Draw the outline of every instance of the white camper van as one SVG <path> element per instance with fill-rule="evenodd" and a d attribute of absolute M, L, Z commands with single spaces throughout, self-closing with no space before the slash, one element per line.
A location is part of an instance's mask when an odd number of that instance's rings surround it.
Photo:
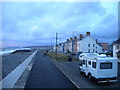
<path fill-rule="evenodd" d="M 117 58 L 109 57 L 105 56 L 107 55 L 102 54 L 100 55 L 96 53 L 82 53 L 81 55 L 80 53 L 79 60 L 80 60 L 79 69 L 81 73 L 85 73 L 86 77 L 87 75 L 89 79 L 92 79 L 93 78 L 97 80 L 99 82 L 97 83 L 108 82 L 113 82 L 117 81 L 117 73 L 118 67 L 117 69 L 118 65 Z"/>

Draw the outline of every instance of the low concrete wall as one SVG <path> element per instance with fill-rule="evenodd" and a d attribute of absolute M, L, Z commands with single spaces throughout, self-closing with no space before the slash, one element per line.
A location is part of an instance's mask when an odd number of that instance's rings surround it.
<path fill-rule="evenodd" d="M 2 80 L 0 81 L 0 85 L 2 82 L 2 88 L 12 88 L 22 74 L 28 65 L 31 61 L 33 57 L 36 53 L 38 51 L 36 51 L 30 56 L 22 63 L 15 69 Z"/>

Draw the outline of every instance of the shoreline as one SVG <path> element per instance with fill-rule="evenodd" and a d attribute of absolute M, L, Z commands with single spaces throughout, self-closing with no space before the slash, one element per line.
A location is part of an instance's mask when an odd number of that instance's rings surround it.
<path fill-rule="evenodd" d="M 12 71 L 19 65 L 27 58 L 35 51 L 33 50 L 30 51 L 32 52 L 19 52 L 12 54 L 2 56 L 2 80 L 4 78 Z"/>

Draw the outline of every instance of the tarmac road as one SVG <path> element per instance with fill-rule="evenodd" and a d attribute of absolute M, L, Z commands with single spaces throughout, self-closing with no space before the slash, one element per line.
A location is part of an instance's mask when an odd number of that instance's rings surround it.
<path fill-rule="evenodd" d="M 44 56 L 44 54 L 40 51 L 38 51 L 36 57 L 31 71 L 25 86 L 25 88 L 76 88 L 77 90 L 77 87 L 63 74 L 50 60 Z"/>
<path fill-rule="evenodd" d="M 120 63 L 118 63 L 118 81 L 117 82 L 109 83 L 102 83 L 100 84 L 93 80 L 90 80 L 87 78 L 86 77 L 84 74 L 80 74 L 78 67 L 79 69 L 79 61 L 67 62 L 56 62 L 54 61 L 55 64 L 60 68 L 61 68 L 61 69 L 66 75 L 70 77 L 73 82 L 76 83 L 79 88 L 101 88 L 102 89 L 107 88 L 111 88 L 109 89 L 113 88 L 117 89 L 115 88 L 120 88 Z"/>

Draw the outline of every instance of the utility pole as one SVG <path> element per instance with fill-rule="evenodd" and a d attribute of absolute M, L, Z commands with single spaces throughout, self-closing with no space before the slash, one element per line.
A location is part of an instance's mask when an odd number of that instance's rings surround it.
<path fill-rule="evenodd" d="M 58 37 L 58 33 L 56 33 L 56 60 L 57 58 L 57 43 Z"/>

